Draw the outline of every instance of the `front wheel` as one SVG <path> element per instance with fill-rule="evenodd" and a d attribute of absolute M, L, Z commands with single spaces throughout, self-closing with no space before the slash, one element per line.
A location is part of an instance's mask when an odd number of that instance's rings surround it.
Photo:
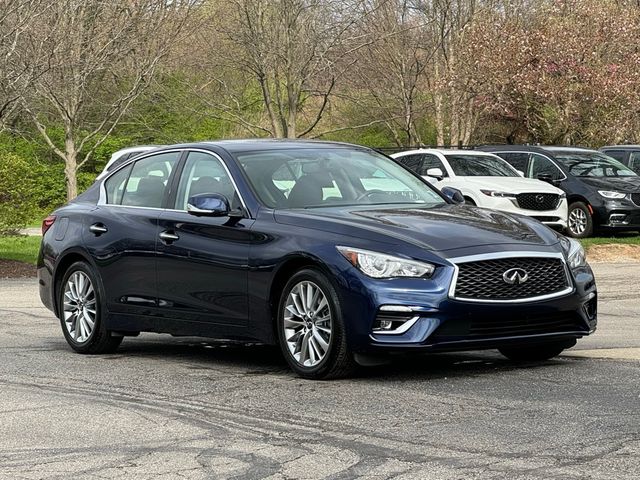
<path fill-rule="evenodd" d="M 284 287 L 279 303 L 277 315 L 278 338 L 281 349 L 289 366 L 301 377 L 312 379 L 323 379 L 345 377 L 352 373 L 356 367 L 354 358 L 348 347 L 340 303 L 337 293 L 327 277 L 317 269 L 303 269 L 295 274 Z"/>
<path fill-rule="evenodd" d="M 122 341 L 122 336 L 112 336 L 105 328 L 103 308 L 101 302 L 101 295 L 97 277 L 89 265 L 83 262 L 76 262 L 67 270 L 60 285 L 59 300 L 60 321 L 65 338 L 73 350 L 80 353 L 106 353 L 114 351 Z"/>
<path fill-rule="evenodd" d="M 578 238 L 585 238 L 591 236 L 593 232 L 593 218 L 587 205 L 582 202 L 574 202 L 569 206 L 568 213 L 568 219 L 567 232 L 571 237 Z"/>
<path fill-rule="evenodd" d="M 577 343 L 574 339 L 570 341 L 547 343 L 521 347 L 499 348 L 500 353 L 510 360 L 515 362 L 536 361 L 545 361 L 557 356 L 564 350 L 573 346 Z"/>

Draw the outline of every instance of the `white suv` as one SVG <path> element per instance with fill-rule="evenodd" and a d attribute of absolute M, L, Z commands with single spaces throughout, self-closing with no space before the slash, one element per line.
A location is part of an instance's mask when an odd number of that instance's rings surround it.
<path fill-rule="evenodd" d="M 119 150 L 113 153 L 103 170 L 98 176 L 96 180 L 105 176 L 108 172 L 113 170 L 127 160 L 142 153 L 164 146 L 165 145 L 142 145 L 140 146 L 130 147 Z"/>
<path fill-rule="evenodd" d="M 467 204 L 499 210 L 528 215 L 550 226 L 564 230 L 567 226 L 568 207 L 565 192 L 543 181 L 526 178 L 500 157 L 490 153 L 472 150 L 418 149 L 390 155 L 404 166 L 412 170 L 440 188 L 448 186 L 458 189 L 463 193 Z"/>

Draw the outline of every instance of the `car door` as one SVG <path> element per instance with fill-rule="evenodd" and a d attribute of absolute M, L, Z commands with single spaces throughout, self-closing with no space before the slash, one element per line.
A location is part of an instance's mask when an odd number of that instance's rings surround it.
<path fill-rule="evenodd" d="M 181 152 L 172 151 L 145 157 L 118 170 L 104 181 L 100 200 L 94 210 L 87 216 L 83 236 L 85 247 L 94 259 L 103 283 L 106 303 L 109 312 L 127 314 L 149 314 L 157 305 L 157 295 L 155 253 L 159 215 L 168 196 L 173 172 Z"/>
<path fill-rule="evenodd" d="M 222 217 L 197 216 L 187 212 L 188 199 L 194 195 L 215 193 L 224 195 L 229 199 L 232 209 L 246 212 L 236 186 L 224 162 L 214 153 L 203 151 L 189 151 L 184 161 L 171 203 L 171 207 L 160 215 L 157 248 L 157 278 L 159 302 L 162 315 L 167 318 L 183 321 L 186 329 L 194 333 L 207 332 L 207 325 L 245 326 L 248 319 L 248 261 L 253 219 L 226 216 Z"/>

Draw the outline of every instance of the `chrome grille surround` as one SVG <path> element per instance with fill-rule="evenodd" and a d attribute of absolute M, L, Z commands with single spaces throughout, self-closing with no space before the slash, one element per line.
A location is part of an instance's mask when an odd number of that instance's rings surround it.
<path fill-rule="evenodd" d="M 531 251 L 516 251 L 512 252 L 501 252 L 460 257 L 448 259 L 454 264 L 454 273 L 449 292 L 449 298 L 460 301 L 483 303 L 519 303 L 540 301 L 565 296 L 574 291 L 572 278 L 564 257 L 562 253 Z M 485 295 L 470 296 L 465 294 L 460 295 L 457 290 L 461 276 L 461 269 L 470 264 L 483 264 L 489 266 L 489 262 L 499 261 L 505 260 L 504 265 L 493 272 L 494 276 L 490 279 L 494 284 L 495 288 L 502 287 L 494 275 L 502 276 L 503 272 L 515 265 L 521 264 L 518 260 L 534 262 L 540 260 L 539 265 L 556 263 L 554 275 L 556 282 L 556 287 L 547 293 L 541 292 L 526 296 L 517 296 L 503 297 L 497 296 L 492 298 Z M 504 282 L 504 288 L 512 287 Z"/>

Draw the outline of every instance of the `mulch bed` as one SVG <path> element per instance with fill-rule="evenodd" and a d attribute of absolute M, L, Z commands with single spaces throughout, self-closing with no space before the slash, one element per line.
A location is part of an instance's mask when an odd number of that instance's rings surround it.
<path fill-rule="evenodd" d="M 0 259 L 0 278 L 32 278 L 36 276 L 36 267 L 32 264 L 12 260 Z"/>
<path fill-rule="evenodd" d="M 605 245 L 594 245 L 589 248 L 587 252 L 587 260 L 594 263 L 606 262 L 623 263 L 633 263 L 640 262 L 640 245 L 612 244 L 607 244 Z"/>

